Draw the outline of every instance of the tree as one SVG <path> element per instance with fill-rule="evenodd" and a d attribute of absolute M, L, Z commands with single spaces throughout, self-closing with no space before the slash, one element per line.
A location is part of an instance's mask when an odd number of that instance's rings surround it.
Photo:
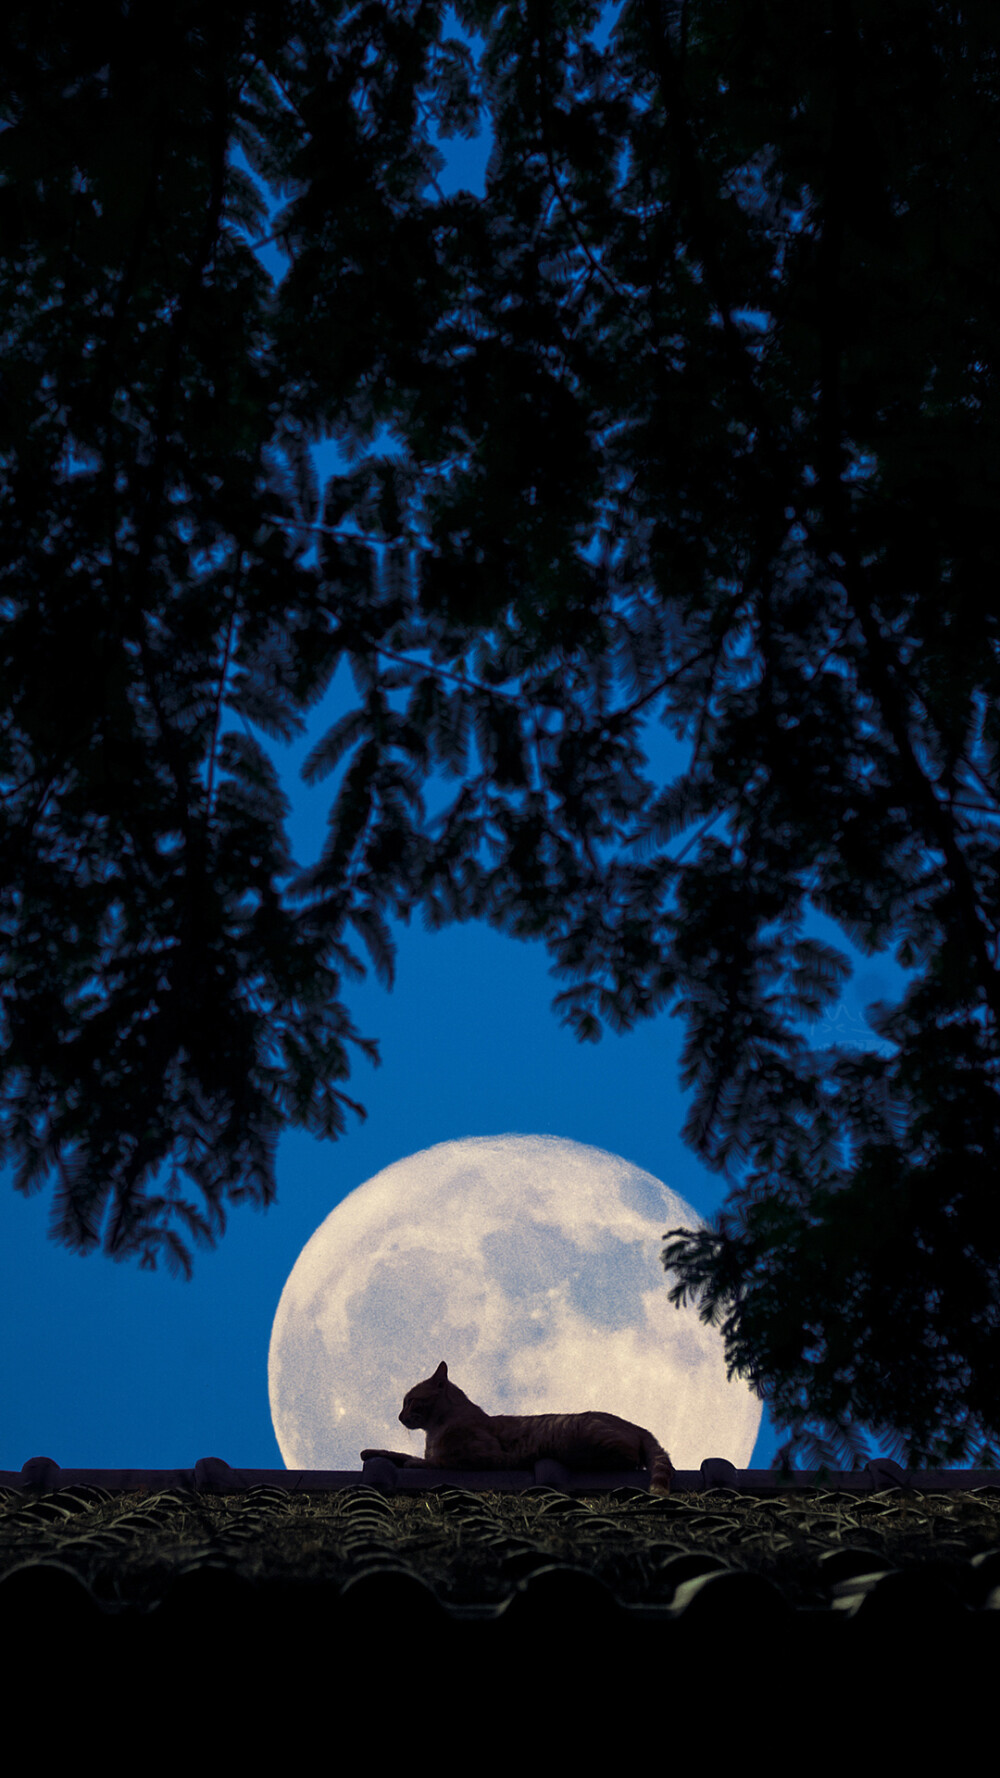
<path fill-rule="evenodd" d="M 478 70 L 435 4 L 316 4 L 285 10 L 169 8 L 152 51 L 112 5 L 93 41 L 67 8 L 45 33 L 26 12 L 9 26 L 3 203 L 7 348 L 5 852 L 4 1127 L 26 1189 L 57 1169 L 59 1233 L 115 1252 L 188 1261 L 176 1224 L 205 1240 L 221 1225 L 223 1198 L 273 1192 L 272 1140 L 285 1118 L 335 1134 L 353 1029 L 339 996 L 352 928 L 388 977 L 387 914 L 480 919 L 546 944 L 567 984 L 556 1007 L 584 1040 L 672 1007 L 686 1020 L 687 1140 L 730 1189 L 710 1229 L 667 1241 L 672 1290 L 723 1323 L 730 1363 L 757 1383 L 795 1450 L 861 1453 L 863 1427 L 884 1428 L 915 1461 L 988 1452 L 1000 1433 L 998 1047 L 996 460 L 998 69 L 985 7 L 837 0 L 817 8 L 629 0 L 602 51 L 596 6 L 557 0 L 454 8 L 484 42 Z M 358 699 L 311 752 L 307 775 L 341 772 L 321 859 L 293 870 L 274 770 L 258 737 L 223 733 L 224 709 L 276 737 L 291 733 L 346 657 Z M 911 974 L 903 1003 L 870 1012 L 880 1051 L 816 1050 L 803 1029 L 838 997 L 847 961 L 802 930 L 812 906 L 870 951 L 892 946 Z M 482 103 L 495 138 L 485 197 L 440 195 L 434 134 L 471 129 Z M 272 291 L 252 255 L 264 214 L 231 145 L 285 203 L 275 227 L 291 269 Z M 665 786 L 650 779 L 642 736 L 653 719 L 690 744 L 689 769 Z M 356 457 L 321 493 L 310 480 L 309 442 L 332 434 Z M 445 814 L 428 821 L 422 786 L 441 770 L 456 780 Z M 181 1198 L 180 1171 L 202 1191 L 204 1211 Z"/>

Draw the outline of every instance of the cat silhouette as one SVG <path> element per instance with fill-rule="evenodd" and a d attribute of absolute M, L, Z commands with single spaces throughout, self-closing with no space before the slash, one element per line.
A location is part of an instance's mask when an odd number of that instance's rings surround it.
<path fill-rule="evenodd" d="M 651 1492 L 669 1494 L 674 1471 L 668 1454 L 650 1432 L 622 1418 L 599 1410 L 571 1414 L 491 1415 L 470 1400 L 450 1378 L 443 1360 L 431 1377 L 408 1390 L 398 1419 L 410 1430 L 425 1429 L 427 1436 L 424 1456 L 373 1449 L 361 1450 L 361 1459 L 386 1457 L 398 1466 L 443 1469 L 529 1469 L 537 1459 L 552 1458 L 572 1470 L 649 1469 Z"/>

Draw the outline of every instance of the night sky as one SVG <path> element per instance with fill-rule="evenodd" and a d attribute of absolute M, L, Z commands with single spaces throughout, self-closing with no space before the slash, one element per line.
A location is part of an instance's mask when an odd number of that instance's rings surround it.
<path fill-rule="evenodd" d="M 381 1040 L 382 1066 L 374 1070 L 362 1057 L 345 1089 L 367 1106 L 367 1122 L 353 1120 L 337 1144 L 286 1132 L 278 1152 L 278 1202 L 266 1213 L 238 1207 L 215 1251 L 196 1250 L 193 1282 L 94 1255 L 80 1258 L 48 1239 L 49 1189 L 26 1200 L 0 1180 L 2 1395 L 0 1469 L 16 1470 L 31 1456 L 48 1455 L 65 1467 L 184 1467 L 209 1454 L 245 1468 L 282 1467 L 267 1400 L 267 1353 L 272 1321 L 285 1280 L 306 1240 L 345 1194 L 394 1161 L 446 1139 L 511 1132 L 557 1135 L 612 1151 L 656 1175 L 707 1216 L 723 1202 L 723 1183 L 701 1167 L 679 1137 L 686 1109 L 677 1082 L 682 1026 L 667 1015 L 595 1045 L 581 1046 L 550 1010 L 551 998 L 564 984 L 550 976 L 546 951 L 475 925 L 430 934 L 418 924 L 398 929 L 397 985 L 388 993 L 372 979 L 343 995 L 361 1032 Z M 278 754 L 293 807 L 292 845 L 299 864 L 312 862 L 321 844 L 334 780 L 306 789 L 296 775 L 310 744 L 342 707 L 347 682 L 339 679 L 310 721 L 309 735 Z M 901 977 L 888 959 L 861 960 L 834 1021 L 826 1020 L 817 1041 L 862 1036 L 862 1006 L 893 992 Z M 441 186 L 480 189 L 488 144 L 444 144 L 450 162 Z M 686 754 L 662 731 L 651 731 L 650 752 L 663 772 L 683 769 Z M 767 1467 L 778 1441 L 765 1415 L 751 1464 Z M 827 924 L 814 929 L 843 942 Z"/>

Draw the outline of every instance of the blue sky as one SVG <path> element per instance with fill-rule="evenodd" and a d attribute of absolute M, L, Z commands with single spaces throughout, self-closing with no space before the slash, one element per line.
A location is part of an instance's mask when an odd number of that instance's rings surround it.
<path fill-rule="evenodd" d="M 383 1061 L 376 1071 L 361 1059 L 347 1090 L 365 1104 L 369 1117 L 333 1145 L 287 1132 L 278 1151 L 278 1202 L 268 1213 L 236 1209 L 217 1250 L 197 1252 L 193 1282 L 95 1256 L 77 1257 L 48 1239 L 49 1191 L 25 1200 L 0 1178 L 2 1370 L 0 1374 L 0 1470 L 17 1470 L 30 1456 L 47 1455 L 67 1467 L 186 1467 L 202 1456 L 221 1456 L 236 1467 L 281 1468 L 267 1393 L 267 1353 L 272 1321 L 284 1283 L 302 1247 L 326 1215 L 348 1192 L 397 1159 L 444 1140 L 510 1131 L 557 1135 L 610 1150 L 656 1175 L 707 1216 L 722 1203 L 723 1186 L 699 1165 L 679 1137 L 685 1109 L 676 1081 L 682 1027 L 668 1015 L 594 1046 L 580 1046 L 549 1010 L 556 989 L 545 951 L 473 925 L 430 935 L 417 924 L 398 930 L 397 986 L 389 993 L 370 980 L 344 995 L 360 1030 L 380 1039 Z M 293 800 L 292 847 L 301 865 L 313 860 L 322 842 L 332 782 L 306 788 L 296 774 L 311 743 L 338 711 L 343 688 L 336 683 L 305 737 L 285 752 L 285 784 Z M 863 960 L 842 1002 L 840 1036 L 862 1033 L 862 1006 L 892 992 L 900 976 L 888 959 Z M 481 189 L 486 143 L 449 145 L 445 185 Z M 661 734 L 652 736 L 657 767 L 680 769 L 684 756 Z M 752 1463 L 767 1467 L 778 1441 L 765 1415 Z"/>
<path fill-rule="evenodd" d="M 362 1059 L 347 1089 L 364 1103 L 369 1115 L 333 1144 L 288 1131 L 278 1150 L 278 1202 L 266 1213 L 237 1208 L 216 1250 L 196 1252 L 191 1283 L 100 1256 L 77 1257 L 48 1239 L 49 1193 L 26 1200 L 0 1181 L 2 1367 L 0 1470 L 17 1470 L 29 1456 L 47 1455 L 66 1467 L 189 1467 L 201 1456 L 221 1456 L 235 1467 L 281 1468 L 267 1394 L 267 1352 L 272 1322 L 285 1281 L 304 1243 L 342 1197 L 387 1165 L 441 1141 L 510 1131 L 556 1135 L 612 1151 L 651 1172 L 707 1216 L 723 1201 L 722 1183 L 703 1168 L 679 1138 L 685 1107 L 676 1082 L 682 1025 L 665 1015 L 621 1038 L 608 1033 L 598 1045 L 579 1045 L 549 1009 L 556 988 L 545 951 L 472 924 L 431 934 L 415 923 L 398 929 L 397 984 L 388 992 L 371 979 L 346 991 L 358 1029 L 381 1040 L 382 1065 L 375 1069 Z M 287 750 L 286 787 L 293 798 L 292 845 L 300 863 L 314 856 L 322 841 L 331 785 L 302 786 L 296 771 L 316 732 L 338 707 L 337 686 L 301 741 Z M 861 1006 L 888 990 L 894 972 L 888 960 L 865 960 L 843 997 L 843 1036 L 861 1031 Z M 767 1467 L 778 1441 L 765 1416 L 751 1466 Z"/>

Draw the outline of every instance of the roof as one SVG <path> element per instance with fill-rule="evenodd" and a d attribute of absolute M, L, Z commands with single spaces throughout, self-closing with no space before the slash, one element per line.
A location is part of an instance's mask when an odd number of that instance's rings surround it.
<path fill-rule="evenodd" d="M 213 1700 L 227 1752 L 238 1732 L 252 1754 L 260 1710 L 272 1710 L 276 1745 L 285 1748 L 295 1725 L 280 1700 L 314 1694 L 339 1727 L 352 1710 L 371 1719 L 374 1677 L 380 1678 L 379 1748 L 436 1724 L 446 1733 L 451 1705 L 440 1686 L 475 1700 L 493 1743 L 530 1697 L 549 1698 L 551 1754 L 565 1764 L 567 1733 L 589 1764 L 588 1723 L 624 1721 L 633 1728 L 699 1713 L 717 1761 L 730 1749 L 743 1755 L 753 1721 L 786 1721 L 779 1693 L 816 1706 L 811 1738 L 850 1721 L 871 1745 L 873 1710 L 885 1708 L 899 1756 L 899 1694 L 893 1675 L 902 1659 L 922 1735 L 928 1710 L 954 1710 L 981 1649 L 1000 1654 L 1000 1472 L 905 1472 L 883 1461 L 846 1473 L 737 1471 L 715 1459 L 678 1476 L 671 1496 L 650 1495 L 642 1476 L 554 1476 L 554 1465 L 499 1475 L 400 1469 L 377 1459 L 356 1472 L 240 1471 L 213 1457 L 174 1471 L 68 1471 L 41 1457 L 0 1476 L 0 1647 L 21 1649 L 34 1675 L 40 1650 L 60 1692 L 79 1673 L 81 1709 L 100 1696 L 155 1698 L 156 1734 L 176 1732 L 182 1757 L 196 1725 L 191 1687 Z M 977 1696 L 963 1697 L 962 1720 L 975 1717 Z"/>
<path fill-rule="evenodd" d="M 546 1620 L 563 1610 L 632 1629 L 686 1621 L 777 1621 L 793 1614 L 870 1621 L 987 1614 L 1000 1626 L 1000 1472 L 909 1472 L 884 1459 L 844 1473 L 738 1471 L 717 1459 L 677 1475 L 675 1492 L 659 1497 L 636 1485 L 643 1472 L 610 1476 L 573 1475 L 548 1461 L 527 1472 L 475 1473 L 396 1469 L 383 1458 L 357 1472 L 239 1471 L 212 1457 L 172 1471 L 66 1471 L 40 1457 L 0 1477 L 0 1626 L 56 1600 L 82 1617 L 182 1617 L 208 1596 L 247 1608 L 312 1589 L 342 1618 L 378 1607 L 417 1621 L 496 1622 Z"/>

